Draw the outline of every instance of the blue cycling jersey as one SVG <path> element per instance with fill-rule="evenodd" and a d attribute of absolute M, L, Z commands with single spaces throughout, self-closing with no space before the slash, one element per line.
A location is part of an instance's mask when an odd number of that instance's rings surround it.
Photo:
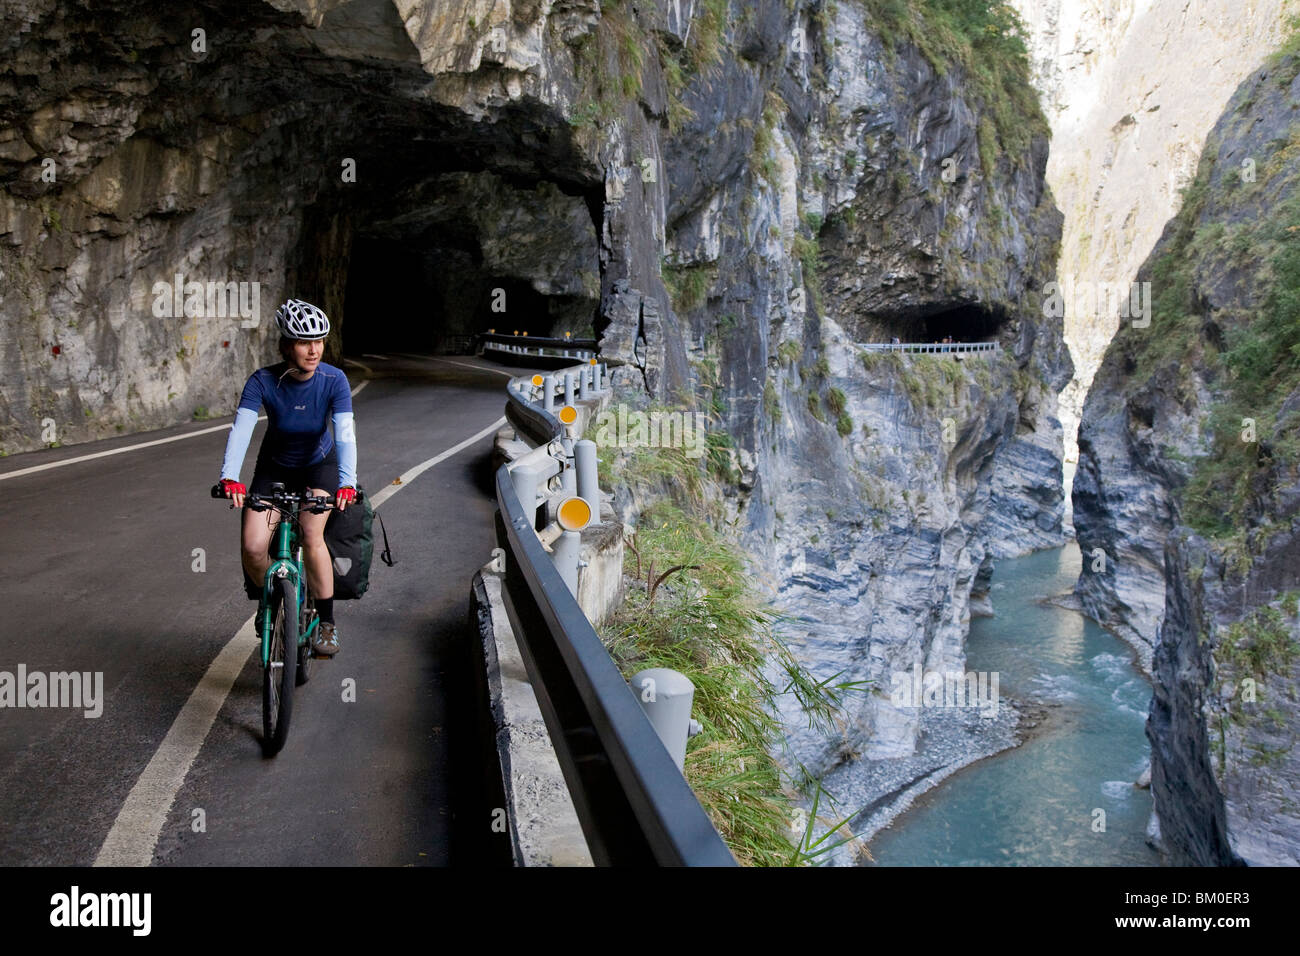
<path fill-rule="evenodd" d="M 257 412 L 264 406 L 268 417 L 268 428 L 261 454 L 282 467 L 298 468 L 318 463 L 326 457 L 334 446 L 334 438 L 328 426 L 332 414 L 352 411 L 351 395 L 344 371 L 321 361 L 311 379 L 304 382 L 295 380 L 288 372 L 289 364 L 283 362 L 270 367 L 258 369 L 247 381 L 238 406 Z"/>
<path fill-rule="evenodd" d="M 319 463 L 327 457 L 337 441 L 339 447 L 340 485 L 355 485 L 356 449 L 350 390 L 343 370 L 322 362 L 309 380 L 299 381 L 289 374 L 289 363 L 283 362 L 253 372 L 245 385 L 228 442 L 222 477 L 236 480 L 259 410 L 264 407 L 267 413 L 268 428 L 259 457 L 286 468 L 300 468 Z M 330 433 L 331 420 L 336 434 Z"/>

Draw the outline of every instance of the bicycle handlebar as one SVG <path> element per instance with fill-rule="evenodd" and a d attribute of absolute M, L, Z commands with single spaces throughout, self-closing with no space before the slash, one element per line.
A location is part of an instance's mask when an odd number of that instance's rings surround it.
<path fill-rule="evenodd" d="M 245 494 L 245 501 L 253 511 L 263 511 L 273 506 L 279 510 L 290 510 L 292 505 L 310 505 L 309 509 L 315 513 L 321 513 L 329 507 L 337 507 L 337 502 L 333 495 L 310 496 L 304 493 L 292 493 L 282 490 L 272 490 L 270 495 L 261 495 L 249 492 Z M 212 487 L 210 492 L 212 499 L 229 499 L 221 485 L 217 484 Z M 362 490 L 357 488 L 355 503 L 360 503 L 364 496 Z"/>

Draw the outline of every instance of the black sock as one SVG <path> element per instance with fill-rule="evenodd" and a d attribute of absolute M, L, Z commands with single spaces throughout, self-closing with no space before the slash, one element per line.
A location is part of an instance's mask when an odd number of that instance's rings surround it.
<path fill-rule="evenodd" d="M 333 610 L 333 598 L 325 599 L 317 598 L 315 604 L 321 623 L 334 623 Z"/>

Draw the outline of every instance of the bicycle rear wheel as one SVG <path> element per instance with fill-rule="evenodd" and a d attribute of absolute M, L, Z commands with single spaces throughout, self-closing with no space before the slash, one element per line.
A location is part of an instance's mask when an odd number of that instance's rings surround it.
<path fill-rule="evenodd" d="M 281 750 L 286 740 L 292 711 L 292 700 L 296 669 L 299 620 L 297 594 L 292 582 L 286 577 L 277 579 L 272 594 L 270 612 L 273 623 L 269 658 L 263 674 L 263 750 L 265 756 L 273 756 Z"/>

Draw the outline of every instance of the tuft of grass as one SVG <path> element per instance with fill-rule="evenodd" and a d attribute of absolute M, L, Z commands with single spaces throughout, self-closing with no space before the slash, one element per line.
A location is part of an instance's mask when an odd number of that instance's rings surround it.
<path fill-rule="evenodd" d="M 782 419 L 782 413 L 776 389 L 771 381 L 767 381 L 764 386 L 763 395 L 763 406 L 766 413 L 773 423 L 780 423 Z"/>
<path fill-rule="evenodd" d="M 698 512 L 662 500 L 645 509 L 639 530 L 626 542 L 624 573 L 633 581 L 624 603 L 601 627 L 601 637 L 625 677 L 650 666 L 678 669 L 696 685 L 692 712 L 704 730 L 688 742 L 684 770 L 688 782 L 739 863 L 774 866 L 811 862 L 791 830 L 795 795 L 771 752 L 785 738 L 772 704 L 778 693 L 794 692 L 814 726 L 829 727 L 852 683 L 817 682 L 802 669 L 775 631 L 776 613 L 756 596 L 741 550 Z M 765 675 L 772 659 L 790 679 L 781 691 Z M 666 579 L 651 594 L 658 567 L 681 569 Z"/>
<path fill-rule="evenodd" d="M 712 264 L 695 264 L 679 266 L 667 264 L 662 267 L 663 280 L 672 300 L 674 310 L 680 315 L 699 307 L 707 301 L 708 294 L 717 276 L 717 266 Z"/>
<path fill-rule="evenodd" d="M 792 340 L 785 340 L 779 344 L 776 351 L 780 363 L 785 366 L 792 367 L 798 360 L 802 353 L 802 345 L 798 341 Z"/>
<path fill-rule="evenodd" d="M 1230 665 L 1235 669 L 1259 676 L 1287 673 L 1300 649 L 1280 610 L 1270 605 L 1255 608 L 1247 617 L 1230 625 L 1225 639 L 1219 646 L 1216 657 L 1221 663 Z"/>
<path fill-rule="evenodd" d="M 809 412 L 818 422 L 825 423 L 826 419 L 822 410 L 820 400 L 816 394 L 809 392 L 807 399 L 807 407 Z"/>

